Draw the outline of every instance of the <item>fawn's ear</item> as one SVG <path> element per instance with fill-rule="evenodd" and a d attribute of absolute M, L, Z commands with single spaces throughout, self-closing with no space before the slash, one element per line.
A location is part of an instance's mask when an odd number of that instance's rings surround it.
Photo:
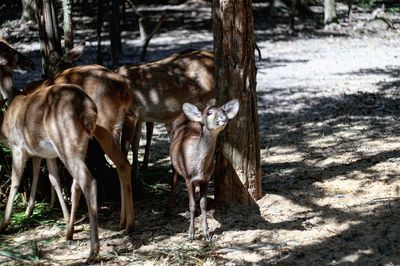
<path fill-rule="evenodd" d="M 225 104 L 221 107 L 225 112 L 228 118 L 230 119 L 234 118 L 237 114 L 239 110 L 239 105 L 240 107 L 239 100 L 237 99 L 233 99 Z"/>
<path fill-rule="evenodd" d="M 34 67 L 33 61 L 18 52 L 14 53 L 11 53 L 7 55 L 0 53 L 0 67 L 1 65 L 6 66 L 8 66 L 14 69 L 18 68 L 26 70 L 32 70 Z"/>
<path fill-rule="evenodd" d="M 188 103 L 184 103 L 182 107 L 182 109 L 187 118 L 192 121 L 197 122 L 201 122 L 202 120 L 202 114 L 195 105 Z"/>
<path fill-rule="evenodd" d="M 84 51 L 85 45 L 84 43 L 81 44 L 76 46 L 67 52 L 61 59 L 66 62 L 71 64 L 78 60 L 82 55 Z"/>

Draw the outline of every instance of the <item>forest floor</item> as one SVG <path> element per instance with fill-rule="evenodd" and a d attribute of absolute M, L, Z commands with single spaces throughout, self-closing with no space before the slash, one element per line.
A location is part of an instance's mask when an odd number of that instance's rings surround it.
<path fill-rule="evenodd" d="M 263 187 L 263 195 L 255 208 L 239 207 L 224 210 L 211 208 L 208 212 L 209 227 L 214 239 L 211 244 L 202 239 L 200 215 L 196 217 L 196 241 L 187 241 L 189 220 L 187 195 L 182 185 L 178 191 L 175 215 L 171 220 L 165 220 L 163 213 L 167 198 L 169 172 L 168 143 L 167 134 L 160 124 L 156 128 L 149 169 L 143 175 L 157 181 L 151 184 L 144 199 L 135 202 L 137 225 L 132 234 L 125 236 L 118 228 L 118 207 L 103 200 L 99 216 L 101 249 L 98 263 L 109 265 L 143 264 L 148 265 L 189 264 L 230 264 L 337 265 L 400 265 L 400 118 L 400 31 L 396 29 L 380 30 L 362 30 L 370 14 L 357 10 L 353 23 L 348 23 L 341 17 L 340 27 L 325 29 L 312 22 L 299 20 L 297 35 L 289 35 L 285 20 L 278 19 L 272 28 L 266 18 L 266 5 L 259 3 L 255 5 L 255 30 L 258 45 L 262 53 L 262 60 L 257 62 L 257 86 L 259 113 Z M 83 209 L 82 218 L 76 227 L 75 241 L 64 241 L 64 227 L 59 210 L 54 219 L 41 220 L 39 213 L 34 220 L 34 226 L 22 227 L 13 224 L 0 238 L 0 264 L 20 264 L 81 265 L 88 254 L 89 225 Z M 154 13 L 166 11 L 168 19 L 161 33 L 154 37 L 149 47 L 149 60 L 160 58 L 184 48 L 212 49 L 211 15 L 209 6 L 154 6 L 147 9 Z M 31 55 L 39 67 L 39 44 L 29 36 L 30 31 L 21 26 L 19 34 L 14 28 L 12 35 L 18 48 Z M 140 44 L 136 32 L 125 31 L 124 36 L 124 62 L 133 62 Z M 77 34 L 85 37 L 89 46 L 82 62 L 94 62 L 95 40 L 81 29 Z M 31 74 L 20 72 L 16 74 L 17 84 L 24 84 L 33 78 L 39 78 L 39 69 Z M 395 27 L 400 29 L 400 14 L 391 14 Z M 209 201 L 212 208 L 212 196 L 210 192 Z"/>

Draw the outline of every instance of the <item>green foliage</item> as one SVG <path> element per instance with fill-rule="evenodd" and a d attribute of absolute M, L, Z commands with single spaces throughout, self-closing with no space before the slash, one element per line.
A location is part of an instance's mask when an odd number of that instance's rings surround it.
<path fill-rule="evenodd" d="M 3 22 L 0 26 L 2 28 L 6 28 L 11 26 L 11 21 L 9 20 L 7 20 Z"/>
<path fill-rule="evenodd" d="M 33 213 L 30 217 L 25 217 L 25 204 L 22 206 L 16 206 L 10 221 L 10 226 L 14 228 L 18 228 L 20 230 L 31 227 L 35 225 L 42 224 L 56 224 L 61 226 L 64 224 L 58 222 L 58 216 L 52 209 L 48 203 L 36 203 Z M 19 200 L 20 204 L 23 201 Z"/>
<path fill-rule="evenodd" d="M 6 195 L 6 191 L 9 186 L 10 181 L 11 169 L 11 151 L 4 145 L 0 144 L 0 177 L 1 175 L 0 182 L 0 202 L 1 200 L 7 198 Z"/>
<path fill-rule="evenodd" d="M 400 6 L 395 6 L 397 7 L 390 7 L 385 10 L 389 13 L 396 13 L 400 12 Z"/>
<path fill-rule="evenodd" d="M 360 7 L 365 11 L 367 11 L 373 9 L 373 8 L 375 4 L 376 0 L 359 0 Z"/>

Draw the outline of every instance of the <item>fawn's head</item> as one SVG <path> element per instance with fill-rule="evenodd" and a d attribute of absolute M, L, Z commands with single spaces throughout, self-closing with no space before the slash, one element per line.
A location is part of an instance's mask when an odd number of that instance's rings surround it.
<path fill-rule="evenodd" d="M 210 106 L 206 108 L 201 112 L 195 105 L 188 103 L 184 103 L 182 108 L 185 115 L 188 119 L 194 122 L 200 122 L 207 130 L 215 132 L 219 132 L 224 129 L 229 119 L 231 119 L 235 117 L 239 110 L 239 102 L 237 99 L 233 99 L 220 107 L 216 106 Z"/>
<path fill-rule="evenodd" d="M 0 40 L 0 66 L 3 67 L 7 67 L 11 69 L 20 68 L 26 70 L 30 70 L 33 68 L 33 64 L 32 60 L 22 54 L 13 48 L 10 44 L 5 41 L 1 39 Z"/>
<path fill-rule="evenodd" d="M 32 60 L 20 53 L 4 40 L 0 38 L 0 92 L 3 98 L 4 99 L 8 98 L 12 98 L 15 93 L 13 78 L 13 71 L 17 68 L 28 70 L 33 69 L 33 64 Z"/>

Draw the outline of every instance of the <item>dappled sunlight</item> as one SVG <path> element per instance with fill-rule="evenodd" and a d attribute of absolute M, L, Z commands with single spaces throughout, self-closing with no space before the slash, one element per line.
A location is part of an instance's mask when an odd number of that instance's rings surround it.
<path fill-rule="evenodd" d="M 395 29 L 387 33 L 365 34 L 356 33 L 350 22 L 336 32 L 325 29 L 309 20 L 299 25 L 299 33 L 287 35 L 287 13 L 278 18 L 273 27 L 267 17 L 269 3 L 254 3 L 256 43 L 261 48 L 262 60 L 257 62 L 257 93 L 259 116 L 263 197 L 253 206 L 220 207 L 215 203 L 212 183 L 209 188 L 207 216 L 213 243 L 203 241 L 201 215 L 195 214 L 195 241 L 188 241 L 188 224 L 189 212 L 187 194 L 182 177 L 180 178 L 172 218 L 165 217 L 171 170 L 169 154 L 169 136 L 163 124 L 156 124 L 150 154 L 149 169 L 139 172 L 147 186 L 144 197 L 135 200 L 136 224 L 131 234 L 125 235 L 119 228 L 119 201 L 99 196 L 99 211 L 100 264 L 140 264 L 144 262 L 151 265 L 188 264 L 232 264 L 333 265 L 337 264 L 374 265 L 399 265 L 400 169 L 400 128 L 399 31 Z M 21 263 L 38 261 L 45 264 L 81 265 L 86 259 L 89 246 L 89 224 L 85 208 L 79 212 L 74 241 L 65 241 L 65 227 L 62 221 L 39 222 L 35 227 L 15 227 L 0 236 L 0 251 L 15 251 L 12 258 L 1 256 L 0 263 Z M 187 48 L 213 50 L 212 16 L 209 1 L 189 1 L 180 5 L 150 4 L 138 5 L 138 10 L 154 25 L 163 11 L 167 13 L 160 30 L 152 39 L 148 48 L 146 62 L 158 60 Z M 190 68 L 171 59 L 171 68 L 154 71 L 151 63 L 142 69 L 139 77 L 133 77 L 131 85 L 139 88 L 134 94 L 147 111 L 157 110 L 161 113 L 181 110 L 181 93 L 171 91 L 196 79 L 197 86 L 185 86 L 194 94 L 207 90 L 208 85 L 204 78 L 198 76 L 199 68 L 206 67 L 206 72 L 215 73 L 203 62 Z M 87 49 L 78 65 L 93 64 L 96 60 L 96 46 L 95 13 L 94 2 L 90 0 L 82 10 L 75 9 L 75 44 L 85 40 Z M 129 75 L 130 68 L 138 63 L 142 44 L 140 39 L 137 18 L 131 6 L 127 4 L 121 34 L 123 43 L 121 61 L 123 74 Z M 40 78 L 40 47 L 35 30 L 29 29 L 19 34 L 15 27 L 10 27 L 9 33 L 19 49 L 35 61 L 36 69 L 31 73 L 15 72 L 15 85 L 22 88 L 30 81 Z M 111 66 L 111 51 L 108 28 L 109 22 L 105 21 L 102 34 L 102 49 L 105 66 Z M 60 81 L 90 84 L 95 80 L 78 73 Z M 112 73 L 94 69 L 90 75 L 101 80 L 112 77 Z M 139 150 L 139 162 L 144 157 L 145 133 L 143 129 Z M 110 186 L 99 181 L 99 195 L 112 190 Z M 366 21 L 369 13 L 355 8 L 362 21 Z M 115 170 L 110 179 L 115 180 L 117 192 L 119 188 Z M 244 155 L 234 149 L 234 157 L 241 159 Z M 342 3 L 338 3 L 341 16 L 345 12 Z M 167 73 L 170 81 L 159 79 Z M 223 148 L 229 150 L 233 149 L 227 142 Z M 322 16 L 322 7 L 318 8 L 317 16 Z M 109 178 L 100 171 L 99 178 Z M 25 256 L 19 261 L 18 254 Z M 396 28 L 400 23 L 396 17 Z M 131 151 L 128 158 L 132 161 Z"/>
<path fill-rule="evenodd" d="M 268 163 L 278 163 L 284 160 L 284 161 L 288 163 L 299 162 L 303 161 L 306 157 L 306 154 L 298 151 L 295 146 L 289 147 L 291 146 L 274 146 L 276 147 L 272 147 L 269 149 L 265 149 L 261 150 L 262 158 L 263 162 Z"/>

